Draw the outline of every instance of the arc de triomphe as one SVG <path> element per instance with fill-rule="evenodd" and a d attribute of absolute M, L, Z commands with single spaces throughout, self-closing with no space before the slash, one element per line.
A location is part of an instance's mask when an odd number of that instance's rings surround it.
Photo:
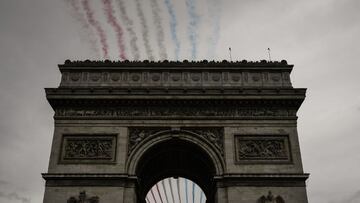
<path fill-rule="evenodd" d="M 266 202 L 307 203 L 305 180 L 309 177 L 303 171 L 297 131 L 297 112 L 305 97 L 306 88 L 293 88 L 289 77 L 293 67 L 285 61 L 277 62 L 250 62 L 246 61 L 234 62 L 187 62 L 151 62 L 67 61 L 59 66 L 61 74 L 61 82 L 59 88 L 46 88 L 46 96 L 55 113 L 54 117 L 55 125 L 48 172 L 42 175 L 46 182 L 44 203 L 144 203 L 146 194 L 155 183 L 167 177 L 182 177 L 192 180 L 201 187 L 209 203 L 251 203 Z"/>

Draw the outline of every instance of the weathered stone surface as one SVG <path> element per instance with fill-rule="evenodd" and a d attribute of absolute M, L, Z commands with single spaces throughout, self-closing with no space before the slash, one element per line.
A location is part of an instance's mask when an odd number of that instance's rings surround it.
<path fill-rule="evenodd" d="M 153 62 L 149 63 L 139 62 L 89 62 L 69 62 L 59 66 L 62 73 L 61 87 L 135 87 L 139 86 L 156 87 L 160 86 L 165 87 L 217 87 L 221 86 L 244 87 L 292 87 L 290 81 L 290 73 L 293 66 L 289 65 L 285 62 L 248 62 L 244 61 L 240 62 L 190 62 L 186 63 L 172 62 Z"/>
<path fill-rule="evenodd" d="M 116 135 L 71 135 L 64 135 L 62 142 L 62 151 L 60 159 L 60 163 L 110 163 L 115 161 L 116 149 Z"/>
<path fill-rule="evenodd" d="M 46 181 L 44 203 L 88 202 L 108 203 L 112 202 L 127 203 L 143 203 L 147 191 L 156 181 L 169 176 L 181 176 L 194 180 L 205 192 L 208 202 L 229 203 L 287 202 L 296 203 L 307 203 L 305 180 L 309 177 L 303 171 L 297 131 L 297 112 L 305 97 L 306 89 L 292 87 L 289 75 L 293 66 L 284 62 L 199 62 L 111 62 L 76 62 L 66 61 L 60 68 L 62 79 L 59 88 L 46 88 L 47 99 L 54 110 L 55 127 L 48 171 L 42 175 Z"/>
<path fill-rule="evenodd" d="M 267 163 L 265 162 L 272 163 L 273 161 L 286 162 L 291 162 L 291 156 L 290 152 L 288 136 L 284 135 L 285 136 L 277 135 L 268 135 L 264 136 L 258 135 L 236 135 L 235 138 L 235 142 L 236 160 L 239 164 L 248 162 L 249 163 Z"/>

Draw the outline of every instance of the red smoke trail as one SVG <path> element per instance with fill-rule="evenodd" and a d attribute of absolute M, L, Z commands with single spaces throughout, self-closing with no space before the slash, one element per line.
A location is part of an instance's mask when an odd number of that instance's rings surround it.
<path fill-rule="evenodd" d="M 94 27 L 98 34 L 100 38 L 100 41 L 102 45 L 103 55 L 104 53 L 104 58 L 107 59 L 109 58 L 108 53 L 108 46 L 106 36 L 104 31 L 97 20 L 94 19 L 94 14 L 91 8 L 88 0 L 83 0 L 82 3 L 84 9 L 86 13 L 86 16 L 88 20 L 90 25 Z"/>
<path fill-rule="evenodd" d="M 120 55 L 119 56 L 122 60 L 126 60 L 125 47 L 123 37 L 123 30 L 119 23 L 118 23 L 116 18 L 114 15 L 114 11 L 112 7 L 111 0 L 102 0 L 102 1 L 104 5 L 104 10 L 106 14 L 108 23 L 112 26 L 116 33 L 117 37 L 118 46 L 120 51 Z"/>

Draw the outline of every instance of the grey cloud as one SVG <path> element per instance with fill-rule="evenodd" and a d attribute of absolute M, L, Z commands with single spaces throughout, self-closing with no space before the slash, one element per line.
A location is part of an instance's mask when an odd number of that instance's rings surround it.
<path fill-rule="evenodd" d="M 359 203 L 360 201 L 360 190 L 356 192 L 351 194 L 349 197 L 345 197 L 341 199 L 338 199 L 330 201 L 329 203 L 340 203 L 338 202 L 345 203 Z"/>
<path fill-rule="evenodd" d="M 356 203 L 360 202 L 360 191 L 357 192 L 344 202 L 345 203 Z"/>
<path fill-rule="evenodd" d="M 0 185 L 5 185 L 9 184 L 7 181 L 1 180 L 0 181 Z"/>
<path fill-rule="evenodd" d="M 31 202 L 29 198 L 26 198 L 22 196 L 15 192 L 9 193 L 5 193 L 0 191 L 0 197 L 10 200 L 18 200 L 22 202 L 23 203 L 29 203 Z"/>

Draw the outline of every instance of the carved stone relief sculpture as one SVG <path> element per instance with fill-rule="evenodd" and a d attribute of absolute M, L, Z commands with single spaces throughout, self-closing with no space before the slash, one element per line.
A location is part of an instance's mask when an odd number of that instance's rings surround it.
<path fill-rule="evenodd" d="M 86 197 L 86 193 L 85 191 L 81 191 L 78 197 L 79 198 L 71 197 L 67 200 L 67 203 L 99 203 L 99 197 L 95 196 L 88 198 Z"/>
<path fill-rule="evenodd" d="M 285 202 L 281 196 L 276 196 L 276 197 L 270 192 L 272 191 L 269 191 L 267 196 L 264 196 L 264 195 L 261 197 L 260 198 L 258 201 L 258 203 L 285 203 Z"/>
<path fill-rule="evenodd" d="M 180 128 L 180 131 L 192 133 L 196 134 L 204 138 L 212 143 L 219 151 L 223 156 L 224 152 L 223 149 L 224 143 L 223 128 Z M 137 145 L 146 138 L 151 135 L 158 134 L 156 133 L 160 133 L 163 131 L 169 131 L 169 133 L 171 133 L 170 128 L 141 128 L 135 127 L 133 128 L 129 128 L 129 137 L 128 154 L 130 154 Z"/>
<path fill-rule="evenodd" d="M 89 162 L 87 163 L 96 162 L 111 162 L 115 161 L 115 153 L 116 137 L 112 135 L 64 135 L 63 138 L 62 151 L 60 161 L 64 163 L 81 162 Z"/>
<path fill-rule="evenodd" d="M 244 136 L 239 134 L 235 139 L 236 145 L 236 156 L 237 162 L 243 162 L 252 161 L 254 162 L 259 161 L 264 162 L 283 161 L 287 162 L 291 161 L 288 137 L 286 136 L 278 136 L 274 135 L 262 136 L 252 135 L 254 136 L 248 135 Z"/>

